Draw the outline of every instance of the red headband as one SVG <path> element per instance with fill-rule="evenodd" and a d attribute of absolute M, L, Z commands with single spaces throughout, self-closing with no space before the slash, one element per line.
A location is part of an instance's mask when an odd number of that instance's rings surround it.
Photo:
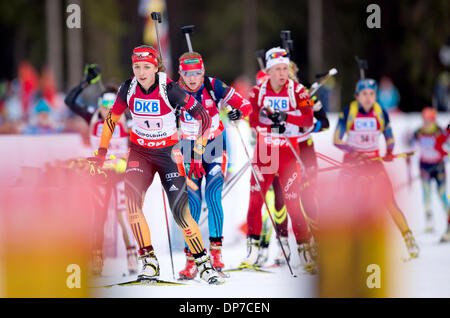
<path fill-rule="evenodd" d="M 197 70 L 202 70 L 203 68 L 203 62 L 201 57 L 199 56 L 195 56 L 197 57 L 190 57 L 180 58 L 179 61 L 179 67 L 180 71 L 185 72 L 187 72 Z"/>
<path fill-rule="evenodd" d="M 156 50 L 155 50 L 151 48 L 147 48 L 143 47 L 144 48 L 135 48 L 133 51 L 132 58 L 132 62 L 133 64 L 137 62 L 148 62 L 158 67 L 157 54 Z"/>

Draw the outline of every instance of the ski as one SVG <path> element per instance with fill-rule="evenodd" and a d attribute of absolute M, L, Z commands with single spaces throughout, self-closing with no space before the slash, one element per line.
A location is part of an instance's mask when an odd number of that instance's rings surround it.
<path fill-rule="evenodd" d="M 186 284 L 179 282 L 175 282 L 157 279 L 153 279 L 151 280 L 135 280 L 124 282 L 107 285 L 101 286 L 102 287 L 107 288 L 117 286 L 125 286 L 140 285 L 149 286 L 147 285 L 156 286 L 171 286 L 186 285 Z"/>
<path fill-rule="evenodd" d="M 221 269 L 216 269 L 216 270 L 221 277 L 224 278 L 230 278 L 230 274 L 226 273 Z"/>
<path fill-rule="evenodd" d="M 226 273 L 233 272 L 248 272 L 265 273 L 274 273 L 271 271 L 266 270 L 259 268 L 251 267 L 248 267 L 244 268 L 233 268 L 222 271 Z"/>
<path fill-rule="evenodd" d="M 199 284 L 203 282 L 199 279 L 193 278 L 185 278 L 180 276 L 177 280 L 179 282 L 183 282 L 185 284 L 191 282 L 199 283 Z"/>

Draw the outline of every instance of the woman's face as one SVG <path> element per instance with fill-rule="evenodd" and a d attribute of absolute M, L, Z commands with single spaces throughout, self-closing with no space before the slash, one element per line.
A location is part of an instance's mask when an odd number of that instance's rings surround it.
<path fill-rule="evenodd" d="M 271 67 L 267 72 L 270 77 L 271 85 L 275 88 L 281 88 L 287 81 L 289 77 L 289 67 L 288 65 L 283 63 L 279 63 Z"/>
<path fill-rule="evenodd" d="M 190 90 L 195 91 L 199 89 L 203 82 L 203 78 L 205 73 L 203 69 L 202 71 L 198 71 L 197 73 L 192 72 L 192 75 L 188 75 L 186 76 L 181 72 L 179 72 L 184 82 L 188 87 Z"/>
<path fill-rule="evenodd" d="M 371 108 L 372 108 L 376 101 L 376 93 L 374 90 L 370 89 L 362 89 L 364 90 L 360 91 L 356 97 L 358 102 L 363 108 L 367 113 Z"/>
<path fill-rule="evenodd" d="M 156 66 L 151 63 L 147 62 L 135 62 L 132 67 L 134 75 L 141 86 L 145 88 L 146 89 L 150 88 L 150 86 L 154 84 L 155 80 L 155 74 L 156 74 L 158 70 Z"/>

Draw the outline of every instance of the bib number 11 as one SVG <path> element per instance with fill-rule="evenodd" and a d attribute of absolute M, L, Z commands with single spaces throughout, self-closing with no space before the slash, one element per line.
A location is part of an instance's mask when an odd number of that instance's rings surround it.
<path fill-rule="evenodd" d="M 145 120 L 144 123 L 147 129 L 152 130 L 157 130 L 162 128 L 162 124 L 161 120 Z"/>

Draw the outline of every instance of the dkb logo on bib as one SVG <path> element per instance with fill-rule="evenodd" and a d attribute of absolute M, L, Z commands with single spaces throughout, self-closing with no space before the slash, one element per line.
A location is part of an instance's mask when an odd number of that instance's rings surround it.
<path fill-rule="evenodd" d="M 355 130 L 359 130 L 358 131 L 362 130 L 367 131 L 372 131 L 377 129 L 376 119 L 374 118 L 356 118 L 354 122 L 355 124 Z"/>
<path fill-rule="evenodd" d="M 269 106 L 276 110 L 287 111 L 289 110 L 289 98 L 287 97 L 271 97 L 266 96 L 264 106 L 267 102 L 269 105 Z"/>
<path fill-rule="evenodd" d="M 151 99 L 152 100 L 142 99 L 137 99 L 137 97 L 134 101 L 134 110 L 133 108 L 134 113 L 138 114 L 153 115 L 160 115 L 160 101 Z"/>

